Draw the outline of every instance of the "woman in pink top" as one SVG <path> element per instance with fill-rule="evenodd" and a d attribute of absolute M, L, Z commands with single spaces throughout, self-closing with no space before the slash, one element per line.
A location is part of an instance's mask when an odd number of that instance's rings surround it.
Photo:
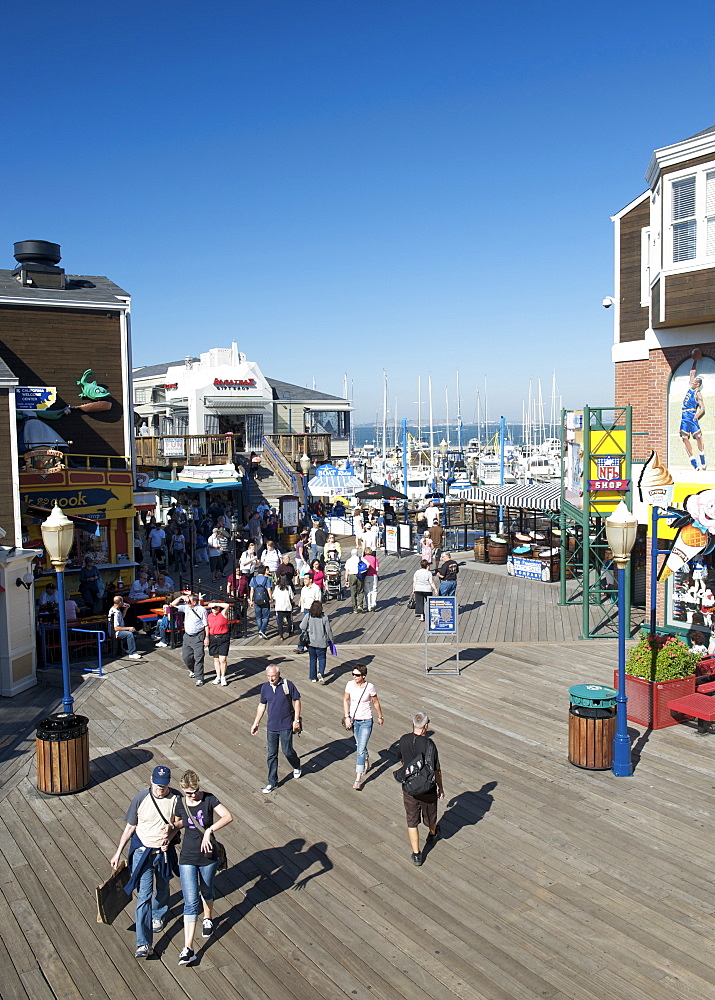
<path fill-rule="evenodd" d="M 310 571 L 313 576 L 313 583 L 320 588 L 322 593 L 325 576 L 321 561 L 316 558 L 311 562 Z"/>
<path fill-rule="evenodd" d="M 383 726 L 383 715 L 374 685 L 367 681 L 367 665 L 357 663 L 352 670 L 352 678 L 346 685 L 344 696 L 345 727 L 353 730 L 357 750 L 356 777 L 353 788 L 361 791 L 365 773 L 370 768 L 367 747 L 373 725 L 372 704 L 378 712 L 378 724 Z"/>
<path fill-rule="evenodd" d="M 372 548 L 366 547 L 364 552 L 363 559 L 369 566 L 364 578 L 364 588 L 367 611 L 376 611 L 379 563 L 375 554 Z"/>
<path fill-rule="evenodd" d="M 433 542 L 428 531 L 425 531 L 420 542 L 420 553 L 421 559 L 426 560 L 431 565 L 433 557 L 434 547 Z"/>

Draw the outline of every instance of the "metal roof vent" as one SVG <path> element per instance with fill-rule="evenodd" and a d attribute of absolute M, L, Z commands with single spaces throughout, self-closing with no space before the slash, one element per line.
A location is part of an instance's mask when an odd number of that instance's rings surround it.
<path fill-rule="evenodd" d="M 36 240 L 19 241 L 14 244 L 14 256 L 20 266 L 14 270 L 13 275 L 19 279 L 22 285 L 40 288 L 53 289 L 64 289 L 66 285 L 65 270 L 57 266 L 61 258 L 61 246 L 51 242 Z"/>

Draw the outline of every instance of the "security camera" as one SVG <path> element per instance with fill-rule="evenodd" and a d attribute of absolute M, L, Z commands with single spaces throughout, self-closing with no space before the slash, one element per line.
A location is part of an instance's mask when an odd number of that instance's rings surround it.
<path fill-rule="evenodd" d="M 602 306 L 607 309 L 615 304 L 615 299 L 611 296 L 606 296 L 602 301 Z"/>

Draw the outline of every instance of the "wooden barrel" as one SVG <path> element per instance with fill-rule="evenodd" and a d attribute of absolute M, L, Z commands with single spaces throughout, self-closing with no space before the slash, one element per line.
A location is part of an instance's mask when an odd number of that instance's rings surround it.
<path fill-rule="evenodd" d="M 613 740 L 616 728 L 615 709 L 594 708 L 590 709 L 572 706 L 569 713 L 569 727 L 568 731 L 569 743 L 568 759 L 573 765 L 586 769 L 597 769 L 604 770 L 612 767 L 613 751 Z"/>
<path fill-rule="evenodd" d="M 485 541 L 483 537 L 478 537 L 474 542 L 473 547 L 474 561 L 485 562 Z"/>
<path fill-rule="evenodd" d="M 68 794 L 80 791 L 88 787 L 90 780 L 88 726 L 88 718 L 80 715 L 57 714 L 47 717 L 38 723 L 36 733 L 37 785 L 39 791 L 53 795 Z"/>
<path fill-rule="evenodd" d="M 290 548 L 294 547 L 299 537 L 297 533 L 286 533 L 284 532 L 281 536 L 282 543 L 284 550 Z"/>
<path fill-rule="evenodd" d="M 507 563 L 507 552 L 508 548 L 506 540 L 497 541 L 494 537 L 490 537 L 488 542 L 487 549 L 490 564 L 502 565 Z"/>

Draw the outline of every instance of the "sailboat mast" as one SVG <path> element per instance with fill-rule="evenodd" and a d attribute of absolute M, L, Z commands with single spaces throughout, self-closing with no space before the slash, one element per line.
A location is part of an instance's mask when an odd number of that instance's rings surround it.
<path fill-rule="evenodd" d="M 382 433 L 382 447 L 383 469 L 383 475 L 384 475 L 386 459 L 386 434 L 387 412 L 387 379 L 386 372 L 383 368 L 383 410 Z"/>
<path fill-rule="evenodd" d="M 434 467 L 434 437 L 433 414 L 432 385 L 431 373 L 428 377 L 429 416 L 430 440 L 430 459 L 431 475 L 433 475 Z"/>
<path fill-rule="evenodd" d="M 422 437 L 421 432 L 421 375 L 418 375 L 418 399 L 417 404 L 418 408 L 417 413 L 417 430 L 418 448 L 421 444 Z"/>
<path fill-rule="evenodd" d="M 463 449 L 462 430 L 461 407 L 459 379 L 459 370 L 456 370 L 456 377 L 457 403 L 457 443 L 460 454 L 462 454 Z"/>
<path fill-rule="evenodd" d="M 448 388 L 449 387 L 445 386 L 445 417 L 446 437 L 448 448 L 450 444 L 450 435 L 449 412 L 449 407 Z"/>

